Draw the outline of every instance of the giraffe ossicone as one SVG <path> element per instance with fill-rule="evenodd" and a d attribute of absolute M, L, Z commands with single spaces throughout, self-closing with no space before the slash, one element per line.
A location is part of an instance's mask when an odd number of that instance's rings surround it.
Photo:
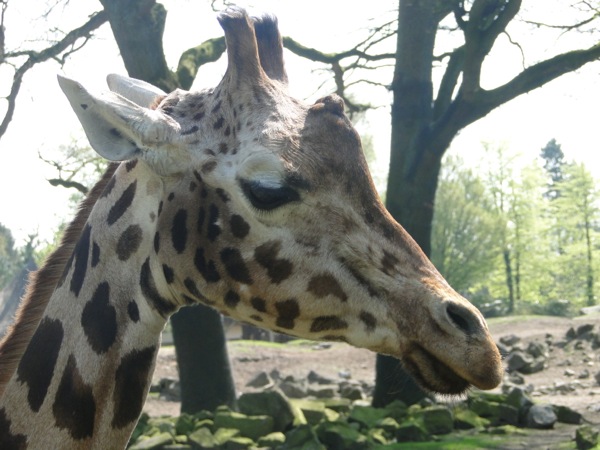
<path fill-rule="evenodd" d="M 289 95 L 277 22 L 271 15 L 253 20 L 243 10 L 232 7 L 219 15 L 228 47 L 228 69 L 217 88 L 196 92 L 176 91 L 166 94 L 141 81 L 114 75 L 108 77 L 110 91 L 92 94 L 76 82 L 61 77 L 60 83 L 96 152 L 115 163 L 91 193 L 50 266 L 42 270 L 23 303 L 19 317 L 0 347 L 0 448 L 124 448 L 141 411 L 148 389 L 162 330 L 169 316 L 183 306 L 203 302 L 232 317 L 280 332 L 311 339 L 338 340 L 397 357 L 425 388 L 441 393 L 460 394 L 472 385 L 486 390 L 495 387 L 502 378 L 501 358 L 480 312 L 448 285 L 408 234 L 388 214 L 377 195 L 364 160 L 359 137 L 344 112 L 343 100 L 333 94 L 307 106 Z"/>

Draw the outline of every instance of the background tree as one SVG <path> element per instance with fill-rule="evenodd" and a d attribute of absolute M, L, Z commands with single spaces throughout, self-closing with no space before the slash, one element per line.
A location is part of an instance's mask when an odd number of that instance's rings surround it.
<path fill-rule="evenodd" d="M 18 260 L 18 253 L 15 247 L 14 239 L 10 230 L 0 223 L 0 291 L 12 279 L 19 267 Z"/>
<path fill-rule="evenodd" d="M 493 212 L 492 203 L 483 178 L 476 174 L 474 170 L 465 166 L 465 162 L 458 157 L 447 157 L 444 163 L 440 178 L 433 223 L 431 260 L 453 287 L 460 292 L 466 292 L 482 280 L 487 279 L 490 273 L 494 270 L 504 227 Z"/>
<path fill-rule="evenodd" d="M 567 281 L 566 285 L 570 287 L 567 298 L 579 295 L 590 306 L 595 305 L 595 271 L 593 254 L 594 246 L 598 232 L 598 225 L 600 218 L 600 210 L 598 206 L 600 199 L 600 193 L 596 186 L 596 182 L 590 173 L 583 164 L 572 163 L 566 166 L 563 179 L 556 184 L 561 194 L 553 203 L 557 220 L 565 232 L 563 242 L 561 258 L 562 272 L 569 274 L 562 280 Z"/>

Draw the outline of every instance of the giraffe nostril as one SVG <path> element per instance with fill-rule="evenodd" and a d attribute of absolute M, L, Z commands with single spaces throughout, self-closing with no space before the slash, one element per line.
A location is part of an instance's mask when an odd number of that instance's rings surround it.
<path fill-rule="evenodd" d="M 446 309 L 448 317 L 453 325 L 469 336 L 480 333 L 482 330 L 481 320 L 470 310 L 462 306 L 453 303 L 449 303 Z"/>

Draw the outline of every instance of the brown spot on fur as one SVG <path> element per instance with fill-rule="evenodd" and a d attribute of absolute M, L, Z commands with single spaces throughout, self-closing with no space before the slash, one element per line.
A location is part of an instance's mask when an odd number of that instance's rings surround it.
<path fill-rule="evenodd" d="M 80 440 L 93 436 L 96 407 L 91 385 L 85 383 L 77 367 L 76 361 L 74 356 L 70 355 L 63 373 L 55 398 L 53 405 L 53 413 L 55 420 L 56 426 L 63 429 L 67 429 L 73 439 Z"/>
<path fill-rule="evenodd" d="M 339 330 L 348 328 L 347 322 L 337 316 L 323 316 L 315 318 L 311 325 L 310 332 L 318 332 L 334 330 Z"/>
<path fill-rule="evenodd" d="M 307 290 L 319 298 L 322 298 L 331 295 L 339 298 L 343 302 L 347 302 L 347 294 L 343 290 L 337 280 L 329 273 L 325 273 L 314 276 L 309 282 Z"/>
<path fill-rule="evenodd" d="M 6 412 L 3 407 L 0 411 L 0 448 L 4 449 L 19 450 L 27 450 L 27 439 L 25 435 L 21 434 L 13 434 L 10 432 L 11 422 L 6 416 Z"/>
<path fill-rule="evenodd" d="M 298 302 L 296 299 L 290 299 L 278 302 L 274 305 L 278 315 L 276 322 L 276 326 L 285 329 L 293 329 L 295 325 L 295 319 L 299 317 L 300 313 L 300 310 Z"/>
<path fill-rule="evenodd" d="M 224 248 L 220 253 L 221 260 L 230 276 L 235 280 L 241 283 L 248 284 L 252 284 L 253 280 L 239 250 L 235 248 Z"/>
<path fill-rule="evenodd" d="M 366 330 L 369 333 L 375 330 L 377 324 L 377 320 L 376 319 L 371 313 L 364 311 L 362 311 L 359 316 L 359 319 L 365 324 Z"/>
<path fill-rule="evenodd" d="M 137 420 L 142 410 L 145 392 L 150 378 L 150 372 L 155 357 L 156 347 L 152 346 L 139 350 L 133 350 L 124 356 L 115 374 L 115 386 L 113 395 L 114 411 L 114 415 L 111 424 L 113 428 L 123 428 L 128 425 Z"/>
<path fill-rule="evenodd" d="M 22 382 L 27 384 L 28 388 L 27 398 L 31 411 L 38 412 L 46 398 L 47 392 L 54 374 L 55 367 L 63 340 L 64 336 L 64 330 L 60 321 L 46 318 L 40 322 L 38 327 L 22 357 L 17 370 L 17 379 Z"/>
<path fill-rule="evenodd" d="M 117 243 L 116 252 L 119 260 L 124 261 L 128 260 L 138 249 L 142 241 L 143 234 L 140 226 L 136 224 L 137 225 L 130 225 L 121 235 Z"/>
<path fill-rule="evenodd" d="M 257 311 L 262 312 L 266 312 L 266 302 L 264 299 L 257 297 L 253 297 L 251 300 L 251 304 L 253 308 Z"/>
<path fill-rule="evenodd" d="M 254 256 L 257 262 L 262 266 L 267 269 L 267 273 L 273 283 L 277 284 L 288 278 L 292 273 L 293 269 L 293 265 L 288 259 L 281 259 L 277 257 L 281 247 L 281 241 L 270 241 L 261 245 L 255 249 Z"/>
<path fill-rule="evenodd" d="M 201 166 L 201 172 L 206 174 L 212 172 L 217 166 L 217 161 L 208 161 Z"/>

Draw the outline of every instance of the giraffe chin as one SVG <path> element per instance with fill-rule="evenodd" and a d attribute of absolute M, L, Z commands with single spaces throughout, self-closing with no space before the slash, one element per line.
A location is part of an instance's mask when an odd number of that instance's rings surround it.
<path fill-rule="evenodd" d="M 460 376 L 449 367 L 430 353 L 420 346 L 414 344 L 410 352 L 402 358 L 402 362 L 404 367 L 424 389 L 435 393 L 449 395 L 459 395 L 463 394 L 471 387 L 471 383 Z"/>

